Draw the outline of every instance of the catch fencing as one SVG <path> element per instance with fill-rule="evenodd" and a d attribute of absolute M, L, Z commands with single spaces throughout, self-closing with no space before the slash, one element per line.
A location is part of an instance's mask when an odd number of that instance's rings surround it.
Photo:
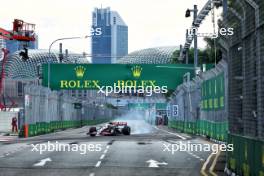
<path fill-rule="evenodd" d="M 229 71 L 230 91 L 230 97 L 229 101 L 230 107 L 230 131 L 231 133 L 253 137 L 264 138 L 263 120 L 264 110 L 264 84 L 263 80 L 264 72 L 264 35 L 263 37 L 264 29 L 264 2 L 261 0 L 243 0 L 241 1 L 233 1 L 230 5 L 227 15 L 224 22 L 226 26 L 236 26 L 234 36 L 229 37 L 226 41 L 229 47 L 228 50 L 228 58 L 230 67 Z"/>
<path fill-rule="evenodd" d="M 195 134 L 205 135 L 211 138 L 223 141 L 225 141 L 227 136 L 227 98 L 227 86 L 228 84 L 227 73 L 228 69 L 226 60 L 222 60 L 217 64 L 215 68 L 208 71 L 200 74 L 191 81 L 187 80 L 175 90 L 167 108 L 168 108 L 169 126 L 180 130 L 184 132 Z"/>
<path fill-rule="evenodd" d="M 25 91 L 24 116 L 24 123 L 23 128 L 21 131 L 21 135 L 32 136 L 52 132 L 58 129 L 63 129 L 75 127 L 79 127 L 85 125 L 92 125 L 109 121 L 120 116 L 126 112 L 126 110 L 120 110 L 107 108 L 104 104 L 90 103 L 86 103 L 86 101 L 82 100 L 69 96 L 68 91 L 52 91 L 49 89 L 41 86 L 31 85 L 26 85 L 24 91 Z"/>
<path fill-rule="evenodd" d="M 229 94 L 228 99 L 229 109 L 228 113 L 229 121 L 229 128 L 228 143 L 234 144 L 234 151 L 227 153 L 228 160 L 227 167 L 231 172 L 241 175 L 249 176 L 250 175 L 264 175 L 264 92 L 264 24 L 264 0 L 233 0 L 235 1 L 230 1 L 228 11 L 225 15 L 223 23 L 224 27 L 234 27 L 234 35 L 227 38 L 222 37 L 222 39 L 225 43 L 229 67 L 229 74 L 228 78 L 229 82 Z"/>

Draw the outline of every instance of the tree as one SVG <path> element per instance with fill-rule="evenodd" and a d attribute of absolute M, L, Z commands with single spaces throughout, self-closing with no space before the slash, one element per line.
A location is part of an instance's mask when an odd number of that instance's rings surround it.
<path fill-rule="evenodd" d="M 207 59 L 206 63 L 216 63 L 214 62 L 218 63 L 221 60 L 222 56 L 222 51 L 221 53 L 220 47 L 218 43 L 219 39 L 219 37 L 215 39 L 206 37 L 205 36 L 204 40 L 207 44 L 205 51 L 208 57 L 208 61 Z"/>
<path fill-rule="evenodd" d="M 176 64 L 180 63 L 179 58 L 180 54 L 180 50 L 175 50 L 172 55 L 172 63 Z"/>

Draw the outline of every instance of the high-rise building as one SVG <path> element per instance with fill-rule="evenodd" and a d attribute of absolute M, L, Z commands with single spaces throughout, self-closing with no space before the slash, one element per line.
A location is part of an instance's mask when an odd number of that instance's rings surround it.
<path fill-rule="evenodd" d="M 96 8 L 93 12 L 93 22 L 92 27 L 94 31 L 101 30 L 101 35 L 96 35 L 96 34 L 92 36 L 92 63 L 116 63 L 118 59 L 128 54 L 128 28 L 127 26 L 119 14 L 115 11 L 111 11 L 109 7 L 107 8 Z"/>

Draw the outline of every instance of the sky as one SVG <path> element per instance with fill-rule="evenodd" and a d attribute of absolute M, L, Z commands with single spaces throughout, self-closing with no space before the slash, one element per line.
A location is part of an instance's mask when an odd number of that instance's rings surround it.
<path fill-rule="evenodd" d="M 122 0 L 10 0 L 6 1 L 2 0 L 0 8 L 0 27 L 8 30 L 12 29 L 12 23 L 15 18 L 23 20 L 27 22 L 36 24 L 36 32 L 39 37 L 39 49 L 48 49 L 50 44 L 56 39 L 63 37 L 83 36 L 88 35 L 92 24 L 92 12 L 95 7 L 109 7 L 113 10 L 118 12 L 128 26 L 128 38 L 129 52 L 147 48 L 162 46 L 178 46 L 185 43 L 185 35 L 186 29 L 191 27 L 192 22 L 192 18 L 185 18 L 185 12 L 187 8 L 193 8 L 194 3 L 198 5 L 199 11 L 208 0 Z M 63 41 L 63 47 L 69 49 L 69 51 L 80 53 L 85 52 L 90 54 L 90 39 L 76 39 L 78 40 Z M 212 17 L 209 15 L 200 27 L 199 32 L 213 32 Z M 199 38 L 198 46 L 204 49 L 205 45 L 202 38 Z M 58 44 L 53 49 L 58 49 Z M 215 18 L 219 18 L 218 14 Z"/>

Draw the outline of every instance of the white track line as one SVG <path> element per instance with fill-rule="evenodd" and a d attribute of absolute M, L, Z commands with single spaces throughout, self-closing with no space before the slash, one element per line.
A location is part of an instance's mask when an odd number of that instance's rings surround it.
<path fill-rule="evenodd" d="M 103 160 L 105 156 L 105 154 L 109 151 L 107 150 L 111 147 L 108 145 L 107 145 L 105 150 L 104 151 L 102 155 L 101 155 L 99 160 L 95 166 L 96 167 L 100 167 L 102 161 L 100 160 Z M 93 176 L 95 175 L 96 174 L 93 173 L 92 172 L 89 176 L 92 174 L 95 174 L 94 175 L 92 175 Z"/>
<path fill-rule="evenodd" d="M 159 128 L 155 126 L 154 128 L 158 129 L 156 130 L 161 130 L 162 131 L 176 136 L 182 139 L 182 140 L 186 140 L 186 138 L 176 133 L 173 133 Z"/>
<path fill-rule="evenodd" d="M 105 156 L 105 154 L 103 154 L 102 156 L 101 154 L 100 160 L 102 160 Z"/>
<path fill-rule="evenodd" d="M 94 166 L 96 167 L 100 167 L 101 163 L 101 161 L 98 161 L 96 165 Z"/>

